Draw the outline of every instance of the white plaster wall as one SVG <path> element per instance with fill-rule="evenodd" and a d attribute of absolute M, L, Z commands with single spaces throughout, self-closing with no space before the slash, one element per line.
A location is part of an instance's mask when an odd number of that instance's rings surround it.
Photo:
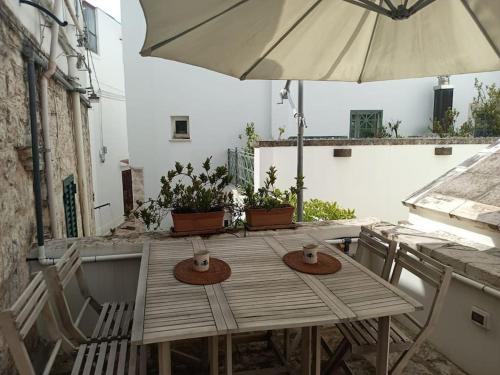
<path fill-rule="evenodd" d="M 497 375 L 500 367 L 500 323 L 500 301 L 497 299 L 452 278 L 451 285 L 445 298 L 444 305 L 438 321 L 429 339 L 437 348 L 443 354 L 468 373 L 472 375 Z M 419 321 L 424 322 L 432 302 L 434 289 L 412 274 L 405 270 L 402 275 L 399 287 L 424 304 L 424 311 L 415 315 Z M 474 324 L 470 318 L 473 305 L 490 314 L 490 329 L 485 329 Z"/>
<path fill-rule="evenodd" d="M 271 83 L 264 81 L 243 82 L 223 75 L 187 65 L 154 58 L 144 58 L 139 55 L 145 32 L 145 23 L 139 3 L 135 1 L 122 1 L 122 11 L 124 46 L 124 59 L 127 99 L 127 119 L 129 139 L 129 148 L 132 165 L 144 167 L 145 198 L 158 194 L 160 186 L 159 178 L 178 161 L 185 164 L 190 161 L 196 168 L 208 156 L 213 156 L 213 165 L 225 164 L 227 160 L 227 148 L 242 145 L 237 136 L 243 132 L 246 122 L 254 122 L 258 132 L 266 139 L 270 137 L 270 123 Z M 185 115 L 190 117 L 191 141 L 171 141 L 171 115 Z"/>
<path fill-rule="evenodd" d="M 89 112 L 89 121 L 91 133 L 91 144 L 94 192 L 94 207 L 109 203 L 111 205 L 95 210 L 96 230 L 97 234 L 104 234 L 124 221 L 124 216 L 122 180 L 121 174 L 122 170 L 120 161 L 129 158 L 126 113 L 125 88 L 122 49 L 122 39 L 121 24 L 113 18 L 98 8 L 96 14 L 98 41 L 98 53 L 92 53 L 95 72 L 92 77 L 95 90 L 100 97 L 99 103 L 92 103 L 92 108 Z M 102 146 L 108 147 L 104 162 L 100 161 L 99 152 Z"/>
<path fill-rule="evenodd" d="M 391 222 L 408 219 L 408 209 L 402 205 L 401 201 L 420 188 L 487 146 L 483 144 L 471 144 L 467 145 L 452 145 L 454 153 L 450 156 L 434 156 L 435 145 L 379 145 L 345 146 L 352 148 L 352 158 L 333 157 L 333 146 L 304 146 L 305 199 L 317 198 L 330 201 L 337 201 L 342 207 L 355 209 L 357 217 L 375 216 Z M 278 171 L 278 187 L 286 188 L 294 184 L 296 173 L 296 147 L 259 147 L 255 157 L 256 172 L 255 181 L 257 187 L 261 185 L 269 166 L 274 165 Z"/>
<path fill-rule="evenodd" d="M 350 116 L 350 110 L 383 110 L 383 122 L 401 120 L 400 134 L 406 136 L 424 135 L 429 132 L 430 120 L 433 115 L 434 88 L 437 84 L 437 80 L 435 77 L 411 79 L 391 81 L 359 83 L 341 82 L 320 82 L 308 81 L 304 82 L 304 110 L 307 126 L 305 136 L 349 136 Z M 496 83 L 500 85 L 500 72 L 485 72 L 487 73 L 468 74 L 451 76 L 451 83 L 454 88 L 454 106 L 460 113 L 456 124 L 461 124 L 469 118 L 469 107 L 475 95 L 474 82 L 475 77 L 486 84 Z M 281 105 L 275 104 L 278 100 L 280 91 L 284 85 L 285 81 L 274 81 L 272 88 L 273 101 L 272 112 L 272 131 L 274 139 L 278 137 L 278 127 L 286 127 L 285 138 L 297 135 L 296 121 L 291 118 L 288 102 Z M 297 86 L 295 82 L 291 87 L 293 99 L 297 103 Z"/>

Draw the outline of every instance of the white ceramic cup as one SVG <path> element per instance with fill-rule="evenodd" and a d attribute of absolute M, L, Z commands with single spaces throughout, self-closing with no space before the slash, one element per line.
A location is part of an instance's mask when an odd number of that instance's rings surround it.
<path fill-rule="evenodd" d="M 318 246 L 314 244 L 310 244 L 303 246 L 303 254 L 304 262 L 308 264 L 315 264 L 318 262 L 318 258 L 317 254 L 318 250 Z"/>
<path fill-rule="evenodd" d="M 195 271 L 202 272 L 208 271 L 209 267 L 210 259 L 210 255 L 208 251 L 201 251 L 194 254 L 193 263 L 193 268 Z"/>

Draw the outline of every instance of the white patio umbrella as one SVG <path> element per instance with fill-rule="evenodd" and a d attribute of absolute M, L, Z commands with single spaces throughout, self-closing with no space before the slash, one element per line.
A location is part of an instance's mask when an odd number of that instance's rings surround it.
<path fill-rule="evenodd" d="M 202 67 L 241 79 L 286 80 L 326 80 L 363 82 L 500 70 L 500 0 L 202 0 L 141 0 L 148 27 L 141 55 L 159 57 Z M 302 176 L 301 166 L 303 122 L 301 101 L 302 91 L 299 83 L 299 103 L 298 176 Z M 299 220 L 302 213 L 302 194 L 299 194 L 298 206 Z"/>

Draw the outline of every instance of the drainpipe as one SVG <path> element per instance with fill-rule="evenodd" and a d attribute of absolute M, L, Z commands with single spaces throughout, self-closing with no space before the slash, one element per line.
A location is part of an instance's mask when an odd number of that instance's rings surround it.
<path fill-rule="evenodd" d="M 28 75 L 28 88 L 29 110 L 31 137 L 33 172 L 33 187 L 35 203 L 35 213 L 37 236 L 38 260 L 42 262 L 46 260 L 45 253 L 44 242 L 43 219 L 42 203 L 41 188 L 40 184 L 41 180 L 39 154 L 38 126 L 37 125 L 37 104 L 36 81 L 37 81 L 33 51 L 31 48 L 25 48 L 24 53 L 28 61 Z"/>
<path fill-rule="evenodd" d="M 88 186 L 87 174 L 85 162 L 84 146 L 81 109 L 80 104 L 80 97 L 79 92 L 75 90 L 71 93 L 73 109 L 73 115 L 75 134 L 76 149 L 78 182 L 78 189 L 82 220 L 83 230 L 83 235 L 88 237 L 91 233 L 90 226 L 90 212 L 89 203 L 87 198 Z M 78 80 L 77 71 L 77 57 L 74 55 L 67 55 L 68 65 L 68 73 L 71 80 L 75 85 Z"/>
<path fill-rule="evenodd" d="M 51 233 L 53 238 L 60 238 L 61 236 L 57 223 L 57 215 L 54 196 L 53 171 L 53 166 L 51 154 L 51 148 L 52 150 L 50 135 L 49 113 L 48 92 L 48 85 L 49 81 L 57 70 L 56 58 L 59 32 L 59 24 L 53 21 L 51 28 L 51 37 L 50 52 L 47 70 L 42 75 L 40 79 L 40 95 L 41 117 L 41 121 L 44 143 L 45 173 L 48 201 L 50 224 Z M 62 4 L 61 0 L 55 0 L 53 12 L 58 19 L 62 19 Z"/>
<path fill-rule="evenodd" d="M 84 34 L 80 26 L 78 18 L 77 18 L 75 10 L 71 1 L 72 0 L 64 0 L 64 2 L 72 20 L 74 24 L 77 29 L 79 36 L 83 36 Z"/>

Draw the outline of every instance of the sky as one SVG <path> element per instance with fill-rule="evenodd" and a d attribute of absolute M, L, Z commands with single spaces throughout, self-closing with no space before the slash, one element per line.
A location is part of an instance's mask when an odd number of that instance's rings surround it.
<path fill-rule="evenodd" d="M 89 3 L 101 9 L 119 21 L 121 21 L 120 2 L 120 0 L 85 0 Z"/>

